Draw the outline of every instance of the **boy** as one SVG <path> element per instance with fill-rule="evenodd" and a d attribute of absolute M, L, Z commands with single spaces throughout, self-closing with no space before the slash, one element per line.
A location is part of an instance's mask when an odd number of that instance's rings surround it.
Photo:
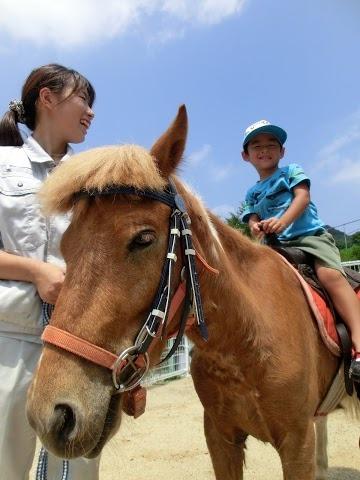
<path fill-rule="evenodd" d="M 249 126 L 245 131 L 242 156 L 245 161 L 253 165 L 259 174 L 259 181 L 247 192 L 242 215 L 242 221 L 248 222 L 251 233 L 255 238 L 261 239 L 267 234 L 276 234 L 281 242 L 286 246 L 297 247 L 311 254 L 315 257 L 314 265 L 318 278 L 330 296 L 339 314 L 351 332 L 352 341 L 355 353 L 352 360 L 349 375 L 355 381 L 360 383 L 360 302 L 356 295 L 347 281 L 342 267 L 339 253 L 332 236 L 325 230 L 325 226 L 318 216 L 316 207 L 310 199 L 310 180 L 299 165 L 293 164 L 283 167 L 279 167 L 279 163 L 285 152 L 284 145 L 288 134 L 281 128 L 265 120 L 261 120 Z"/>

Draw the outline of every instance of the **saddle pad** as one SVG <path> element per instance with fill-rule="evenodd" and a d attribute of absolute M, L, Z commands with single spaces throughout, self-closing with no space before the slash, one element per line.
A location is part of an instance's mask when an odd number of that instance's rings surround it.
<path fill-rule="evenodd" d="M 339 340 L 336 328 L 335 320 L 326 302 L 302 277 L 294 266 L 290 264 L 286 258 L 276 252 L 285 264 L 287 264 L 293 271 L 296 275 L 303 289 L 306 298 L 317 322 L 317 323 L 322 340 L 327 347 L 334 355 L 339 357 L 341 356 L 341 352 Z M 360 301 L 360 288 L 356 293 Z"/>

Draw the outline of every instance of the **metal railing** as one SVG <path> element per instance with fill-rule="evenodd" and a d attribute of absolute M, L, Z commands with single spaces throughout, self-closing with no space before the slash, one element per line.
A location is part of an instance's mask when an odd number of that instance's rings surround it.
<path fill-rule="evenodd" d="M 176 377 L 185 376 L 189 374 L 190 362 L 190 357 L 189 353 L 190 349 L 190 341 L 184 336 L 173 356 L 166 361 L 151 369 L 142 382 L 142 386 L 147 386 L 152 384 L 161 382 L 168 379 Z M 161 358 L 165 358 L 165 357 L 174 343 L 174 339 L 168 340 L 166 348 L 163 353 Z"/>
<path fill-rule="evenodd" d="M 360 272 L 360 260 L 355 260 L 357 261 L 352 261 L 342 262 L 342 265 L 350 268 L 357 271 L 358 272 Z"/>

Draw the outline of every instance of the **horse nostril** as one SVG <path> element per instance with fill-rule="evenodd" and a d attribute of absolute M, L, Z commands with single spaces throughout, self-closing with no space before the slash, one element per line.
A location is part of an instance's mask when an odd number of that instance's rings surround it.
<path fill-rule="evenodd" d="M 54 407 L 53 427 L 52 425 L 53 430 L 61 441 L 65 442 L 69 441 L 70 437 L 74 430 L 76 425 L 76 416 L 74 410 L 69 405 L 65 404 L 59 404 Z"/>

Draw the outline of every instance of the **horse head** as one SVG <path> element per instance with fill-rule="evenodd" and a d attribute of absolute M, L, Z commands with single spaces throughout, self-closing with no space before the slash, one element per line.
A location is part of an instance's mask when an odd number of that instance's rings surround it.
<path fill-rule="evenodd" d="M 61 331 L 64 336 L 83 340 L 81 348 L 90 348 L 116 356 L 121 352 L 126 352 L 117 359 L 113 376 L 101 363 L 88 360 L 75 354 L 62 343 L 62 348 L 45 336 L 45 345 L 28 396 L 27 412 L 30 423 L 47 449 L 62 457 L 97 456 L 106 442 L 120 426 L 123 392 L 139 383 L 144 370 L 158 361 L 165 342 L 163 334 L 151 347 L 151 352 L 139 352 L 153 337 L 163 333 L 164 325 L 160 307 L 151 312 L 154 318 L 143 327 L 158 291 L 160 280 L 164 275 L 163 266 L 165 262 L 171 263 L 172 273 L 171 285 L 164 285 L 171 290 L 181 282 L 181 262 L 172 262 L 177 253 L 178 246 L 169 254 L 169 223 L 175 209 L 167 199 L 176 198 L 174 173 L 183 156 L 187 132 L 187 110 L 182 106 L 170 127 L 156 142 L 150 151 L 133 145 L 103 147 L 79 154 L 59 167 L 45 183 L 40 194 L 45 211 L 50 214 L 72 211 L 71 222 L 62 239 L 61 250 L 67 266 L 66 277 L 51 320 L 50 332 Z M 181 315 L 175 314 L 175 324 Z M 132 362 L 137 362 L 138 366 L 131 368 Z"/>

